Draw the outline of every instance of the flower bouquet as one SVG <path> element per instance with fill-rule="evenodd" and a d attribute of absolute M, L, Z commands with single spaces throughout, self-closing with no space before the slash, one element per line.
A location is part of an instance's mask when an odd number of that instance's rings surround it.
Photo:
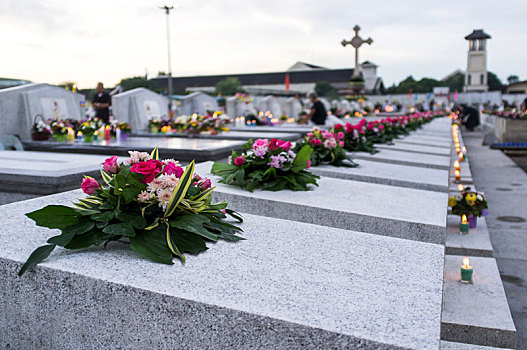
<path fill-rule="evenodd" d="M 223 131 L 228 132 L 229 130 L 226 126 L 231 120 L 220 112 L 215 112 L 211 115 L 199 115 L 195 114 L 189 117 L 188 118 L 183 128 L 183 131 L 190 134 L 197 134 L 204 133 L 217 134 Z"/>
<path fill-rule="evenodd" d="M 230 163 L 215 162 L 211 170 L 212 173 L 221 177 L 220 182 L 241 187 L 251 192 L 255 189 L 260 188 L 264 190 L 275 191 L 286 189 L 297 191 L 304 191 L 309 190 L 308 184 L 317 185 L 316 181 L 319 177 L 306 170 L 311 166 L 310 157 L 313 149 L 307 145 L 303 146 L 296 155 L 291 149 L 292 143 L 274 139 L 270 140 L 264 139 L 257 139 L 256 141 L 250 140 L 244 146 L 241 154 L 233 150 Z"/>
<path fill-rule="evenodd" d="M 32 139 L 36 141 L 44 141 L 48 140 L 52 133 L 48 125 L 42 120 L 35 120 L 37 119 L 36 117 L 32 128 Z"/>
<path fill-rule="evenodd" d="M 79 131 L 82 133 L 85 142 L 92 142 L 93 140 L 93 136 L 94 134 L 99 128 L 97 124 L 94 120 L 87 120 L 81 123 L 79 127 Z"/>
<path fill-rule="evenodd" d="M 488 215 L 488 206 L 487 201 L 483 193 L 479 193 L 470 189 L 470 187 L 466 187 L 464 190 L 457 193 L 453 196 L 449 198 L 449 202 L 448 204 L 452 209 L 452 214 L 460 216 L 465 215 L 467 216 L 472 228 L 476 227 L 477 217 L 486 216 Z"/>
<path fill-rule="evenodd" d="M 174 256 L 185 263 L 184 253 L 199 254 L 207 249 L 206 242 L 215 242 L 219 240 L 236 241 L 244 239 L 237 235 L 243 230 L 238 227 L 224 221 L 228 215 L 242 223 L 242 218 L 235 212 L 227 208 L 227 202 L 212 204 L 211 199 L 212 188 L 210 181 L 194 173 L 194 161 L 184 169 L 173 159 L 158 160 L 157 148 L 150 154 L 142 152 L 129 152 L 131 157 L 126 163 L 119 163 L 116 156 L 108 158 L 102 165 L 101 173 L 104 184 L 99 184 L 94 178 L 84 177 L 81 188 L 88 196 L 74 203 L 75 208 L 61 205 L 49 205 L 39 210 L 25 214 L 39 226 L 62 230 L 62 234 L 49 238 L 48 244 L 36 249 L 19 271 L 20 276 L 30 267 L 36 265 L 48 257 L 57 245 L 69 249 L 79 249 L 104 244 L 124 238 L 129 239 L 131 249 L 155 262 L 172 265 Z"/>
<path fill-rule="evenodd" d="M 327 130 L 323 131 L 318 127 L 314 127 L 307 135 L 305 138 L 297 142 L 294 151 L 297 152 L 305 145 L 309 145 L 313 150 L 310 157 L 312 167 L 322 164 L 330 164 L 336 166 L 356 167 L 357 166 L 346 153 L 343 148 L 344 144 L 343 138 L 345 137 L 344 132 L 333 133 Z"/>
<path fill-rule="evenodd" d="M 373 154 L 379 152 L 375 148 L 372 140 L 367 138 L 366 133 L 366 119 L 362 119 L 357 125 L 353 125 L 347 122 L 345 125 L 340 124 L 336 124 L 333 130 L 334 133 L 344 133 L 344 139 L 343 137 L 344 144 L 343 149 L 353 152 L 360 152 L 358 151 L 367 152 Z"/>
<path fill-rule="evenodd" d="M 58 119 L 51 119 L 47 121 L 49 125 L 53 135 L 52 135 L 58 142 L 62 142 L 66 141 L 66 137 L 68 132 L 67 126 L 68 128 L 68 126 L 64 120 Z"/>
<path fill-rule="evenodd" d="M 148 123 L 148 127 L 151 133 L 156 133 L 160 130 L 162 122 L 161 118 L 155 117 L 151 118 L 149 118 Z"/>

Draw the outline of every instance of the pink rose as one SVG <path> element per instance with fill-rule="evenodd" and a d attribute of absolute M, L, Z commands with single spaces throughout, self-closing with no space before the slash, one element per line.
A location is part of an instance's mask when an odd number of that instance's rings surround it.
<path fill-rule="evenodd" d="M 109 173 L 117 173 L 120 169 L 120 167 L 118 163 L 117 162 L 117 156 L 114 156 L 107 158 L 102 164 L 104 171 L 108 172 Z"/>
<path fill-rule="evenodd" d="M 166 164 L 163 170 L 163 174 L 174 175 L 178 178 L 179 178 L 183 175 L 184 171 L 183 167 L 177 166 L 173 163 L 171 162 L 167 164 Z"/>
<path fill-rule="evenodd" d="M 245 160 L 243 156 L 239 156 L 239 157 L 234 158 L 234 163 L 236 166 L 240 166 L 244 164 L 245 162 Z"/>
<path fill-rule="evenodd" d="M 81 188 L 85 194 L 92 195 L 96 194 L 97 191 L 100 187 L 99 183 L 94 179 L 90 177 L 86 177 L 82 180 L 81 187 Z"/>
<path fill-rule="evenodd" d="M 345 136 L 343 132 L 338 132 L 337 137 L 339 139 L 345 138 L 343 137 Z"/>
<path fill-rule="evenodd" d="M 306 168 L 309 169 L 311 166 L 311 161 L 310 158 L 307 162 L 307 164 Z"/>
<path fill-rule="evenodd" d="M 148 160 L 148 161 L 136 163 L 131 166 L 130 171 L 144 175 L 143 179 L 140 181 L 143 183 L 150 183 L 161 170 L 162 163 L 158 161 L 154 160 Z M 160 163 L 161 165 L 157 164 Z"/>
<path fill-rule="evenodd" d="M 286 152 L 287 152 L 291 149 L 292 145 L 292 143 L 288 141 L 282 141 L 280 145 L 279 146 Z"/>
<path fill-rule="evenodd" d="M 267 154 L 269 143 L 270 142 L 266 139 L 258 139 L 253 143 L 252 147 L 255 155 L 261 157 L 262 157 Z"/>
<path fill-rule="evenodd" d="M 340 147 L 344 147 L 345 144 L 344 141 L 339 141 L 339 145 Z"/>
<path fill-rule="evenodd" d="M 310 144 L 315 145 L 317 144 L 317 140 L 319 139 L 311 139 L 309 142 Z"/>
<path fill-rule="evenodd" d="M 322 143 L 323 142 L 319 139 L 314 140 L 316 141 L 315 145 L 316 143 L 316 146 L 320 146 Z"/>
<path fill-rule="evenodd" d="M 207 178 L 203 178 L 197 182 L 194 183 L 194 186 L 198 186 L 199 187 L 203 190 L 211 188 L 212 186 L 211 180 Z"/>
<path fill-rule="evenodd" d="M 311 139 L 312 137 L 313 139 L 314 134 L 310 132 L 307 134 L 307 137 Z"/>

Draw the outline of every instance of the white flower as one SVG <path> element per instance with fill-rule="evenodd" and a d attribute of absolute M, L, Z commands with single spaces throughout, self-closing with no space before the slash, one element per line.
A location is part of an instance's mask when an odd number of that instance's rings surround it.
<path fill-rule="evenodd" d="M 477 195 L 477 200 L 482 201 L 483 201 L 483 196 L 480 194 Z"/>
<path fill-rule="evenodd" d="M 151 159 L 151 155 L 146 152 L 132 151 L 130 151 L 128 152 L 132 160 L 133 159 L 137 159 L 140 161 L 147 161 Z"/>
<path fill-rule="evenodd" d="M 138 200 L 141 202 L 144 202 L 150 199 L 152 195 L 152 194 L 146 191 L 142 191 L 138 196 Z"/>
<path fill-rule="evenodd" d="M 456 193 L 454 196 L 454 197 L 456 201 L 460 201 L 463 197 L 464 196 L 460 193 Z"/>
<path fill-rule="evenodd" d="M 167 205 L 171 198 L 173 191 L 174 190 L 168 189 L 163 189 L 157 192 L 157 199 L 159 203 L 159 206 L 163 208 L 163 210 L 166 210 Z"/>
<path fill-rule="evenodd" d="M 180 166 L 180 162 L 173 159 L 167 159 L 163 160 L 164 161 L 162 162 L 166 165 L 170 163 L 172 163 L 176 166 Z"/>

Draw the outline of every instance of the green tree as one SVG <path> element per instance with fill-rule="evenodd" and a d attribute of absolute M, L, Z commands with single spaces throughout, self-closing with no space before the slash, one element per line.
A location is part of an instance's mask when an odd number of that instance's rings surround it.
<path fill-rule="evenodd" d="M 508 84 L 512 84 L 518 82 L 519 82 L 519 78 L 518 75 L 510 75 L 507 79 Z"/>
<path fill-rule="evenodd" d="M 498 90 L 502 90 L 503 86 L 503 84 L 496 74 L 492 72 L 489 71 L 488 74 L 488 82 L 489 90 L 492 91 Z"/>
<path fill-rule="evenodd" d="M 217 95 L 221 95 L 224 96 L 233 95 L 238 92 L 244 92 L 244 91 L 239 80 L 239 79 L 232 77 L 228 77 L 218 82 L 215 86 Z"/>
<path fill-rule="evenodd" d="M 133 89 L 141 87 L 156 91 L 158 90 L 156 85 L 154 82 L 147 79 L 143 76 L 137 76 L 135 77 L 125 78 L 121 80 L 119 84 L 123 89 L 123 91 L 127 91 Z"/>
<path fill-rule="evenodd" d="M 336 88 L 332 85 L 326 81 L 320 81 L 315 84 L 315 91 L 319 96 L 328 98 L 333 99 L 338 97 L 338 92 Z"/>

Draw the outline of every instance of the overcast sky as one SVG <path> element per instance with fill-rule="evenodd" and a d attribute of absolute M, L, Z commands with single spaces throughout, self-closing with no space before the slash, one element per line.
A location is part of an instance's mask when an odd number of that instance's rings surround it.
<path fill-rule="evenodd" d="M 174 3 L 177 7 L 170 17 L 172 40 L 172 63 L 175 76 L 283 71 L 297 61 L 303 61 L 331 68 L 353 67 L 354 54 L 351 47 L 342 48 L 340 42 L 353 36 L 352 26 L 360 23 L 362 38 L 373 37 L 373 44 L 360 49 L 360 61 L 369 60 L 380 66 L 378 72 L 388 86 L 411 74 L 418 78 L 425 76 L 439 79 L 459 68 L 465 70 L 468 44 L 463 38 L 474 29 L 482 28 L 493 37 L 488 44 L 488 68 L 504 80 L 513 73 L 527 80 L 527 0 L 470 0 L 416 1 L 373 0 L 367 1 L 339 0 L 181 0 Z M 157 7 L 165 2 L 152 0 L 98 0 L 82 1 L 60 0 L 0 0 L 0 77 L 18 78 L 55 84 L 67 80 L 76 81 L 81 88 L 91 88 L 99 80 L 110 86 L 119 82 L 121 78 L 146 74 L 153 76 L 167 70 L 166 25 L 163 12 Z"/>

